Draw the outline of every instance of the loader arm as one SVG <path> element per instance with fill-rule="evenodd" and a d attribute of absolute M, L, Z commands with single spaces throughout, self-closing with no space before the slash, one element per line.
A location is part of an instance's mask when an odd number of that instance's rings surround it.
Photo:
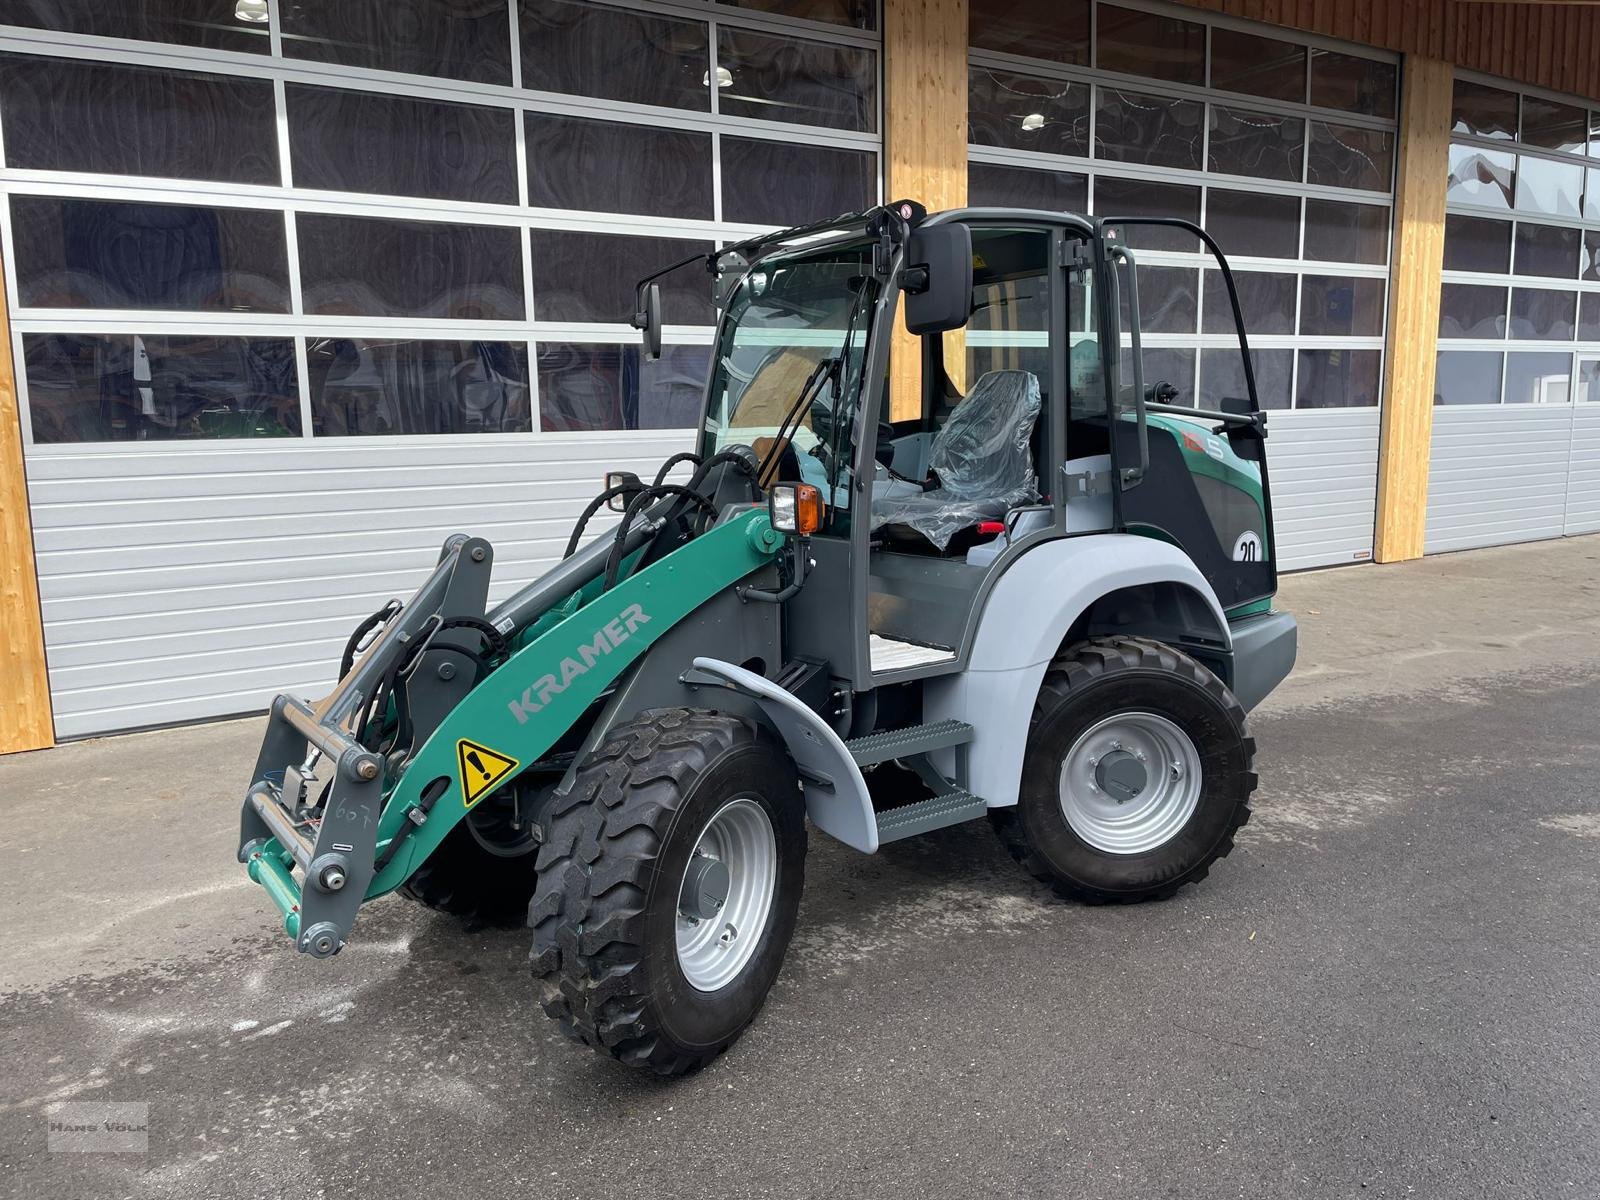
<path fill-rule="evenodd" d="M 764 508 L 736 512 L 704 534 L 607 590 L 582 589 L 569 597 L 570 614 L 559 609 L 531 624 L 519 649 L 471 690 L 438 725 L 376 804 L 378 779 L 361 777 L 377 760 L 340 729 L 318 723 L 323 708 L 280 696 L 271 716 L 306 736 L 298 745 L 321 746 L 337 764 L 319 827 L 309 830 L 281 801 L 282 780 L 295 763 L 262 764 L 246 798 L 240 858 L 282 912 L 286 930 L 302 950 L 320 958 L 337 952 L 347 937 L 358 905 L 396 889 L 418 868 L 473 806 L 540 758 L 579 720 L 597 698 L 660 637 L 712 597 L 770 562 L 784 544 Z"/>

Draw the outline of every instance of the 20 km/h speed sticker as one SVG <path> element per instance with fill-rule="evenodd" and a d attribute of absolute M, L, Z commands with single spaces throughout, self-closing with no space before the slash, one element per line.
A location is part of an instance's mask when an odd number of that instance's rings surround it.
<path fill-rule="evenodd" d="M 459 775 L 461 782 L 464 807 L 469 808 L 519 767 L 518 760 L 467 739 L 461 739 L 457 742 Z"/>
<path fill-rule="evenodd" d="M 1263 548 L 1261 536 L 1253 531 L 1247 530 L 1240 535 L 1234 544 L 1232 557 L 1235 561 L 1250 562 L 1262 561 L 1263 555 Z"/>

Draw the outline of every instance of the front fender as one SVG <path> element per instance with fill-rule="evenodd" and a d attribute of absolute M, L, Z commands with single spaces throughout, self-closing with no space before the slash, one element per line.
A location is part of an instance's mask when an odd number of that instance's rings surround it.
<path fill-rule="evenodd" d="M 995 582 L 979 615 L 966 671 L 926 682 L 924 696 L 924 721 L 961 720 L 973 725 L 974 737 L 969 750 L 969 790 L 997 808 L 1016 804 L 1033 707 L 1046 670 L 1075 622 L 1101 597 L 1123 589 L 1154 584 L 1172 584 L 1193 591 L 1213 618 L 1206 634 L 1231 651 L 1229 625 L 1212 588 L 1192 562 L 1177 546 L 1151 538 L 1127 534 L 1098 534 L 1047 541 L 1022 555 Z"/>

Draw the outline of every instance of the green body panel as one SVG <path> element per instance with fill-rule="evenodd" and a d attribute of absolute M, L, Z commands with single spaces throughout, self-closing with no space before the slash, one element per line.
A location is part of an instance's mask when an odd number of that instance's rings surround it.
<path fill-rule="evenodd" d="M 597 580 L 545 614 L 530 629 L 530 639 L 460 702 L 416 754 L 387 800 L 378 828 L 379 856 L 408 820 L 406 814 L 433 780 L 446 776 L 452 782 L 372 882 L 367 900 L 399 887 L 469 810 L 459 773 L 458 742 L 465 739 L 517 761 L 519 770 L 537 760 L 567 732 L 597 698 L 662 635 L 712 597 L 771 561 L 783 544 L 783 536 L 772 529 L 766 511 L 753 509 L 735 516 L 605 592 Z M 514 777 L 514 771 L 496 780 L 496 788 Z"/>
<path fill-rule="evenodd" d="M 1173 435 L 1192 474 L 1209 477 L 1249 494 L 1259 509 L 1264 508 L 1263 495 L 1258 469 L 1236 455 L 1226 437 L 1212 433 L 1207 422 L 1152 413 L 1147 418 L 1148 426 L 1165 430 Z M 1183 437 L 1186 432 L 1204 445 L 1220 447 L 1223 456 L 1219 459 L 1203 449 L 1196 449 Z"/>

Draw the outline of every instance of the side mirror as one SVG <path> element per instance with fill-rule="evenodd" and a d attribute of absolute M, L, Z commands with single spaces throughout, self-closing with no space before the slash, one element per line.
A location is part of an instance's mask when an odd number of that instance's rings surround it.
<path fill-rule="evenodd" d="M 661 297 L 659 283 L 651 282 L 642 286 L 636 294 L 636 311 L 629 324 L 643 332 L 643 341 L 647 357 L 652 361 L 660 359 L 662 344 L 661 321 Z"/>
<path fill-rule="evenodd" d="M 905 323 L 907 331 L 914 335 L 938 333 L 966 326 L 971 311 L 973 279 L 971 231 L 965 224 L 952 222 L 920 226 L 911 233 L 899 282 L 905 294 Z"/>

